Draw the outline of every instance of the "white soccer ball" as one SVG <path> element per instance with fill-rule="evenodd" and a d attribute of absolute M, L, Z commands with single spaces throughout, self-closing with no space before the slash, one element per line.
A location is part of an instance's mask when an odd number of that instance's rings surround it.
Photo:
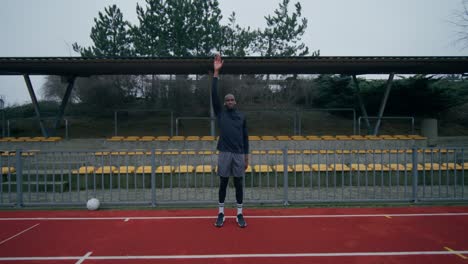
<path fill-rule="evenodd" d="M 87 201 L 87 205 L 86 205 L 88 210 L 95 210 L 99 209 L 100 203 L 100 201 L 96 198 L 92 198 Z"/>

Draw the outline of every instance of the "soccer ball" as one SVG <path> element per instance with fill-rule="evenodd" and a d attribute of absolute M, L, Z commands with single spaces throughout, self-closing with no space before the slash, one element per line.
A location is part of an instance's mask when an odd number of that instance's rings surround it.
<path fill-rule="evenodd" d="M 100 203 L 100 201 L 96 198 L 92 198 L 88 200 L 86 205 L 88 210 L 95 210 L 99 209 Z"/>

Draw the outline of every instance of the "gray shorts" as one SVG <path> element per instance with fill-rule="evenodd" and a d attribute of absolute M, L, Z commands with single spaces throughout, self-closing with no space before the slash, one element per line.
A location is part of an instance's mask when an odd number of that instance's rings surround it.
<path fill-rule="evenodd" d="M 244 154 L 233 153 L 229 152 L 220 152 L 218 156 L 218 175 L 221 177 L 228 177 L 232 176 L 237 177 L 244 177 L 245 175 L 245 158 Z"/>

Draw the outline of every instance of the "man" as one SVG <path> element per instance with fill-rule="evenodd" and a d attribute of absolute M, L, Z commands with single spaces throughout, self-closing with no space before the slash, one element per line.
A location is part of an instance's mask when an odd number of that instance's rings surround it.
<path fill-rule="evenodd" d="M 245 175 L 245 171 L 248 165 L 248 155 L 249 147 L 247 130 L 245 116 L 234 108 L 236 104 L 235 97 L 231 94 L 227 94 L 224 98 L 224 102 L 225 110 L 223 111 L 219 101 L 217 87 L 219 73 L 223 65 L 223 62 L 220 55 L 216 55 L 214 61 L 214 69 L 212 87 L 212 99 L 213 109 L 217 119 L 220 133 L 217 149 L 219 151 L 218 160 L 218 174 L 220 178 L 219 195 L 219 210 L 218 217 L 215 223 L 215 227 L 222 227 L 224 223 L 224 204 L 229 178 L 231 175 L 234 179 L 234 184 L 236 193 L 237 209 L 237 213 L 236 220 L 239 226 L 243 228 L 247 226 L 242 212 L 243 202 L 243 179 Z"/>

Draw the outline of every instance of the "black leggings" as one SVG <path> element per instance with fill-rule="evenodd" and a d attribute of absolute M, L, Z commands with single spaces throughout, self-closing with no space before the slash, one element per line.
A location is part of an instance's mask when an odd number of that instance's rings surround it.
<path fill-rule="evenodd" d="M 243 178 L 241 177 L 232 177 L 234 178 L 234 182 L 236 194 L 236 200 L 238 204 L 242 204 L 243 202 Z M 224 203 L 226 195 L 226 192 L 229 180 L 229 177 L 220 177 L 219 198 L 219 203 Z"/>

